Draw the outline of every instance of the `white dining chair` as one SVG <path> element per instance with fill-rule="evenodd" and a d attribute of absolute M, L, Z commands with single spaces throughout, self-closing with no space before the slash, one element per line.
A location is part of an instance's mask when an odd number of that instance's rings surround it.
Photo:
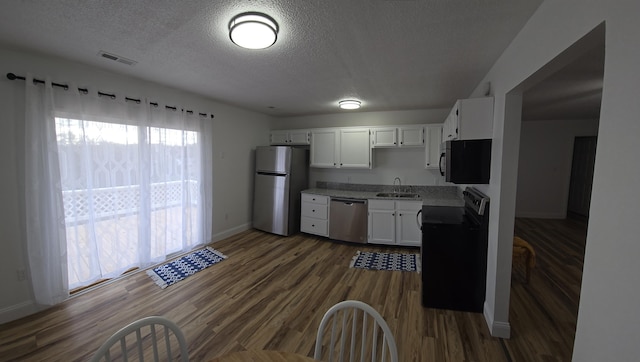
<path fill-rule="evenodd" d="M 137 361 L 144 361 L 146 357 L 155 362 L 178 360 L 175 352 L 179 352 L 179 360 L 183 362 L 189 362 L 186 339 L 178 326 L 173 322 L 162 316 L 150 316 L 138 320 L 120 329 L 105 341 L 92 358 L 90 362 L 110 361 L 114 359 L 128 361 L 130 356 Z M 178 348 L 171 350 L 176 344 Z"/>
<path fill-rule="evenodd" d="M 398 354 L 394 337 L 384 318 L 372 307 L 364 302 L 353 300 L 348 300 L 336 304 L 327 311 L 322 319 L 317 332 L 314 360 L 332 361 L 335 359 L 339 361 L 367 361 L 398 362 Z M 326 329 L 330 326 L 330 332 Z M 323 342 L 329 345 L 324 346 Z"/>

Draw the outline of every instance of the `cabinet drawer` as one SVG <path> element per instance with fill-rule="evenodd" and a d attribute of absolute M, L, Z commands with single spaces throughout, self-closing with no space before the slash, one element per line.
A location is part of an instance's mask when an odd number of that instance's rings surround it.
<path fill-rule="evenodd" d="M 309 202 L 307 203 L 312 203 L 324 205 L 328 205 L 329 201 L 329 197 L 327 196 L 323 196 L 312 194 L 304 194 L 304 192 L 301 196 L 302 203 Z"/>
<path fill-rule="evenodd" d="M 303 201 L 301 207 L 301 216 L 304 217 L 310 217 L 310 218 L 326 220 L 328 219 L 328 205 L 323 205 L 306 202 Z"/>
<path fill-rule="evenodd" d="M 328 224 L 327 220 L 321 220 L 302 216 L 301 219 L 301 231 L 304 232 L 318 235 L 323 236 L 328 236 Z"/>

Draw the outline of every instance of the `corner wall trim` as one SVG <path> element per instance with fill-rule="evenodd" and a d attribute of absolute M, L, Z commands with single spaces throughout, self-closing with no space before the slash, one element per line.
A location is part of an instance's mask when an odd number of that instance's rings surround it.
<path fill-rule="evenodd" d="M 491 335 L 494 337 L 508 339 L 510 338 L 510 322 L 505 322 L 495 321 L 488 305 L 485 300 L 483 314 Z"/>

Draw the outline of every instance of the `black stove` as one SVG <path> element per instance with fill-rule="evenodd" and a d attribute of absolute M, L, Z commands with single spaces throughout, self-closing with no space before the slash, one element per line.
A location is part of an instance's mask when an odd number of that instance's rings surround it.
<path fill-rule="evenodd" d="M 421 248 L 422 268 L 422 304 L 426 307 L 476 312 L 482 312 L 485 296 L 487 247 L 489 215 L 489 198 L 474 188 L 468 187 L 463 191 L 464 207 L 436 206 L 422 206 L 422 244 Z"/>

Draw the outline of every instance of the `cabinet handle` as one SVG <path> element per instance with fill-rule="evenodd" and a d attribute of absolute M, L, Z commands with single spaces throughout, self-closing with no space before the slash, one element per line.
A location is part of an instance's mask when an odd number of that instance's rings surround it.
<path fill-rule="evenodd" d="M 312 227 L 315 227 L 315 224 L 312 224 Z"/>
<path fill-rule="evenodd" d="M 312 210 L 312 212 L 315 212 L 315 210 Z"/>

